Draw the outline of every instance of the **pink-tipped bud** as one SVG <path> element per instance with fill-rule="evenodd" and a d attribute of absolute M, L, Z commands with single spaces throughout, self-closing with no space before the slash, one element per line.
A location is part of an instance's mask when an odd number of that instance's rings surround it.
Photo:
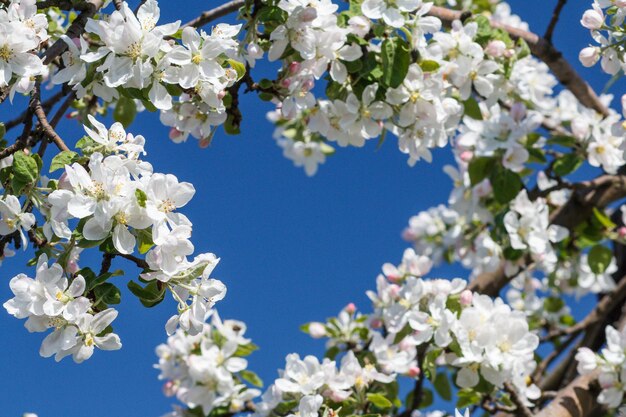
<path fill-rule="evenodd" d="M 600 48 L 591 46 L 585 48 L 580 51 L 579 55 L 579 59 L 583 66 L 587 67 L 591 67 L 596 64 L 600 57 Z"/>
<path fill-rule="evenodd" d="M 317 339 L 317 338 L 321 338 L 326 336 L 327 334 L 324 324 L 323 324 L 319 322 L 313 322 L 309 324 L 308 331 L 310 336 Z"/>
<path fill-rule="evenodd" d="M 356 310 L 356 307 L 354 303 L 350 303 L 344 307 L 344 311 L 345 311 L 349 314 L 354 314 Z"/>
<path fill-rule="evenodd" d="M 66 172 L 63 172 L 63 173 L 60 177 L 57 185 L 58 189 L 62 189 L 69 190 L 73 189 Z"/>
<path fill-rule="evenodd" d="M 287 78 L 282 80 L 281 81 L 281 86 L 288 89 L 290 87 L 291 83 L 291 79 Z"/>
<path fill-rule="evenodd" d="M 473 292 L 467 289 L 463 291 L 462 291 L 460 295 L 460 304 L 463 306 L 467 306 L 471 305 L 473 298 Z"/>
<path fill-rule="evenodd" d="M 314 84 L 315 86 L 313 79 L 310 78 L 308 79 L 302 83 L 302 90 L 303 92 L 307 92 L 314 88 Z"/>
<path fill-rule="evenodd" d="M 408 372 L 408 376 L 412 378 L 417 378 L 421 373 L 421 372 L 420 368 L 416 366 L 411 366 Z"/>
<path fill-rule="evenodd" d="M 506 50 L 506 45 L 503 41 L 499 40 L 491 40 L 485 48 L 485 53 L 490 56 L 495 57 L 499 57 L 503 56 Z"/>
<path fill-rule="evenodd" d="M 77 273 L 80 268 L 79 267 L 78 263 L 74 260 L 69 260 L 67 263 L 66 270 L 68 273 L 73 274 Z"/>
<path fill-rule="evenodd" d="M 175 395 L 176 393 L 176 387 L 173 381 L 168 381 L 163 385 L 162 389 L 163 393 L 166 397 L 171 397 Z"/>
<path fill-rule="evenodd" d="M 582 26 L 586 28 L 591 30 L 595 30 L 599 29 L 603 26 L 604 22 L 604 15 L 602 11 L 598 6 L 594 5 L 593 9 L 590 9 L 584 12 L 583 16 L 580 22 Z"/>
<path fill-rule="evenodd" d="M 288 72 L 293 75 L 299 73 L 301 69 L 301 63 L 296 61 L 294 61 L 290 63 L 288 67 Z"/>
<path fill-rule="evenodd" d="M 170 139 L 175 141 L 180 139 L 183 135 L 183 133 L 179 130 L 178 129 L 173 127 L 174 128 L 171 128 L 168 135 Z"/>
<path fill-rule="evenodd" d="M 626 238 L 626 226 L 623 226 L 618 229 L 618 234 L 620 238 Z"/>
<path fill-rule="evenodd" d="M 217 97 L 220 101 L 221 100 L 226 96 L 227 92 L 224 90 L 220 91 L 217 95 Z"/>
<path fill-rule="evenodd" d="M 395 284 L 393 284 L 389 286 L 389 293 L 393 298 L 397 298 L 401 290 L 401 287 Z"/>
<path fill-rule="evenodd" d="M 526 115 L 526 108 L 524 104 L 520 102 L 515 102 L 511 107 L 510 114 L 513 119 L 517 122 L 519 123 Z"/>
<path fill-rule="evenodd" d="M 377 329 L 381 328 L 383 323 L 382 322 L 380 319 L 375 318 L 370 321 L 370 327 L 373 329 Z"/>
<path fill-rule="evenodd" d="M 461 152 L 459 156 L 462 161 L 467 163 L 468 162 L 472 159 L 474 155 L 472 151 L 467 150 L 462 152 Z"/>
<path fill-rule="evenodd" d="M 402 239 L 404 239 L 406 241 L 413 241 L 416 239 L 416 235 L 415 234 L 411 229 L 407 228 L 403 230 L 402 235 Z"/>
<path fill-rule="evenodd" d="M 317 11 L 315 8 L 311 7 L 306 7 L 300 14 L 300 21 L 303 22 L 310 22 L 316 19 L 317 17 Z"/>

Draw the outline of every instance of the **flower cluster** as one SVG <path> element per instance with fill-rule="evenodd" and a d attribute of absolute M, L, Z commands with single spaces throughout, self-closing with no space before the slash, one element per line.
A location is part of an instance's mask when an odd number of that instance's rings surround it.
<path fill-rule="evenodd" d="M 602 390 L 598 397 L 598 402 L 612 408 L 616 409 L 623 404 L 626 393 L 626 328 L 619 331 L 611 326 L 607 326 L 605 331 L 607 343 L 606 347 L 602 349 L 600 354 L 596 354 L 588 348 L 580 348 L 575 356 L 578 363 L 578 372 L 583 375 L 598 371 L 598 380 Z"/>
<path fill-rule="evenodd" d="M 155 366 L 160 372 L 159 379 L 165 380 L 164 391 L 167 396 L 175 396 L 190 409 L 197 408 L 202 411 L 202 415 L 209 415 L 214 410 L 223 410 L 229 413 L 237 413 L 247 409 L 247 402 L 260 395 L 260 390 L 246 386 L 245 382 L 259 385 L 260 381 L 254 373 L 246 370 L 248 361 L 244 358 L 257 348 L 245 335 L 246 327 L 244 323 L 234 320 L 222 320 L 214 310 L 211 323 L 205 323 L 199 333 L 192 335 L 180 329 L 168 338 L 167 343 L 159 345 L 156 350 L 160 362 Z"/>
<path fill-rule="evenodd" d="M 49 21 L 45 15 L 37 12 L 36 0 L 11 0 L 8 4 L 5 2 L 0 10 L 0 87 L 10 87 L 10 94 L 11 100 L 16 92 L 26 94 L 33 89 L 35 77 L 46 74 L 46 68 L 35 52 L 41 44 L 48 39 L 47 29 Z"/>
<path fill-rule="evenodd" d="M 19 319 L 28 318 L 24 326 L 31 332 L 44 332 L 49 329 L 54 329 L 42 342 L 40 353 L 43 357 L 55 356 L 55 360 L 59 361 L 70 354 L 76 363 L 80 363 L 92 356 L 95 347 L 105 350 L 116 350 L 122 347 L 118 335 L 112 333 L 109 326 L 117 316 L 117 311 L 111 308 L 101 311 L 85 296 L 86 284 L 85 278 L 81 275 L 70 276 L 71 280 L 65 275 L 62 267 L 56 263 L 49 265 L 45 254 L 39 257 L 36 269 L 36 275 L 34 279 L 20 273 L 10 281 L 10 287 L 15 296 L 3 305 L 8 313 Z"/>

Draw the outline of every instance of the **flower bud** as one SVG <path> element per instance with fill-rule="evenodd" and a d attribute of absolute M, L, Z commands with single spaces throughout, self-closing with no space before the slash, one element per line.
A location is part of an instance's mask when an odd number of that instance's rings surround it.
<path fill-rule="evenodd" d="M 288 67 L 288 72 L 293 75 L 293 74 L 297 74 L 301 69 L 301 63 L 296 61 L 294 61 L 290 63 Z"/>
<path fill-rule="evenodd" d="M 594 4 L 594 8 L 589 10 L 585 11 L 582 18 L 580 22 L 582 25 L 584 27 L 591 30 L 596 30 L 601 28 L 604 22 L 604 16 L 602 10 Z"/>
<path fill-rule="evenodd" d="M 510 113 L 511 117 L 517 122 L 519 123 L 526 115 L 526 108 L 524 104 L 520 102 L 516 102 L 511 106 Z"/>
<path fill-rule="evenodd" d="M 460 304 L 463 306 L 467 306 L 471 305 L 473 298 L 473 292 L 467 289 L 463 291 L 462 291 L 460 295 Z"/>
<path fill-rule="evenodd" d="M 421 372 L 420 368 L 416 366 L 411 366 L 408 372 L 408 376 L 412 378 L 417 378 L 421 373 Z"/>
<path fill-rule="evenodd" d="M 499 40 L 493 40 L 489 42 L 485 48 L 485 53 L 490 56 L 495 57 L 502 57 L 506 50 L 506 45 L 503 41 Z"/>
<path fill-rule="evenodd" d="M 198 146 L 203 149 L 207 148 L 210 144 L 211 143 L 211 139 L 209 138 L 204 138 L 199 141 Z"/>
<path fill-rule="evenodd" d="M 310 336 L 314 338 L 320 338 L 325 337 L 327 333 L 324 324 L 323 324 L 319 322 L 313 322 L 309 324 L 308 331 Z"/>
<path fill-rule="evenodd" d="M 370 320 L 370 327 L 373 329 L 377 329 L 381 328 L 383 324 L 381 320 L 377 318 Z"/>
<path fill-rule="evenodd" d="M 619 237 L 623 239 L 624 238 L 626 238 L 626 226 L 623 226 L 619 228 L 617 232 L 618 232 Z"/>
<path fill-rule="evenodd" d="M 585 48 L 580 51 L 579 55 L 579 59 L 583 66 L 588 67 L 595 65 L 598 60 L 600 55 L 599 53 L 600 51 L 598 47 L 590 47 Z"/>
<path fill-rule="evenodd" d="M 179 130 L 177 128 L 173 127 L 174 128 L 171 128 L 168 135 L 170 139 L 175 141 L 180 140 L 180 139 L 183 135 L 183 133 Z"/>
<path fill-rule="evenodd" d="M 317 17 L 317 11 L 315 8 L 311 7 L 306 7 L 300 14 L 300 21 L 303 22 L 310 22 L 316 19 Z"/>
<path fill-rule="evenodd" d="M 350 303 L 344 307 L 344 311 L 345 311 L 349 314 L 354 314 L 356 310 L 356 307 L 354 303 Z"/>
<path fill-rule="evenodd" d="M 221 100 L 226 96 L 227 92 L 224 90 L 220 91 L 217 95 L 217 97 L 220 101 Z"/>
<path fill-rule="evenodd" d="M 175 395 L 176 391 L 176 387 L 174 382 L 172 381 L 168 381 L 163 385 L 162 389 L 163 393 L 166 397 L 171 397 Z"/>
<path fill-rule="evenodd" d="M 466 151 L 461 152 L 459 156 L 462 161 L 467 163 L 468 162 L 473 158 L 473 152 L 468 150 L 464 150 Z"/>

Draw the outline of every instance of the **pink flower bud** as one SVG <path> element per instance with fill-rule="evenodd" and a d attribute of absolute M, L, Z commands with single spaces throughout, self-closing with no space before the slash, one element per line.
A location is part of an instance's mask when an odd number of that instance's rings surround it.
<path fill-rule="evenodd" d="M 310 78 L 303 82 L 302 86 L 302 90 L 303 92 L 307 92 L 314 88 L 314 83 L 313 79 Z"/>
<path fill-rule="evenodd" d="M 417 378 L 421 373 L 421 372 L 420 368 L 416 366 L 411 366 L 408 372 L 408 376 L 412 378 Z"/>
<path fill-rule="evenodd" d="M 519 123 L 526 115 L 526 107 L 523 103 L 519 102 L 515 102 L 511 107 L 510 112 L 511 117 L 517 122 Z"/>
<path fill-rule="evenodd" d="M 345 311 L 349 314 L 354 314 L 356 310 L 356 307 L 354 303 L 350 303 L 344 307 L 344 311 Z"/>
<path fill-rule="evenodd" d="M 582 18 L 580 22 L 582 25 L 584 27 L 591 30 L 595 30 L 599 29 L 603 26 L 604 20 L 604 16 L 602 10 L 595 4 L 592 9 L 585 11 Z"/>
<path fill-rule="evenodd" d="M 283 87 L 288 89 L 290 87 L 291 83 L 291 79 L 287 78 L 282 80 L 281 79 L 281 84 Z"/>
<path fill-rule="evenodd" d="M 600 51 L 598 47 L 590 47 L 585 48 L 580 51 L 579 55 L 579 59 L 583 66 L 588 67 L 595 65 L 598 60 L 600 55 L 599 53 Z"/>
<path fill-rule="evenodd" d="M 306 7 L 300 14 L 300 21 L 303 22 L 310 22 L 316 19 L 317 17 L 317 11 L 315 8 L 311 7 Z"/>
<path fill-rule="evenodd" d="M 75 274 L 80 269 L 78 263 L 74 260 L 70 260 L 67 262 L 66 271 L 71 274 Z"/>
<path fill-rule="evenodd" d="M 220 101 L 221 100 L 226 96 L 227 92 L 224 90 L 220 91 L 217 95 L 217 97 Z"/>
<path fill-rule="evenodd" d="M 499 40 L 491 40 L 485 48 L 485 53 L 493 57 L 499 57 L 503 56 L 506 50 L 506 45 L 503 41 Z"/>
<path fill-rule="evenodd" d="M 625 238 L 626 236 L 626 226 L 623 226 L 618 229 L 618 234 L 620 238 Z"/>
<path fill-rule="evenodd" d="M 462 291 L 460 295 L 460 302 L 462 306 L 467 306 L 471 305 L 473 298 L 473 294 L 470 290 L 466 289 L 467 290 Z"/>
<path fill-rule="evenodd" d="M 166 397 L 171 397 L 175 395 L 177 390 L 175 385 L 173 381 L 168 381 L 163 385 L 162 389 L 163 393 Z"/>
<path fill-rule="evenodd" d="M 318 322 L 313 322 L 309 324 L 309 326 L 308 331 L 311 337 L 316 338 L 321 338 L 326 336 L 326 331 L 325 327 L 322 323 Z"/>
<path fill-rule="evenodd" d="M 180 139 L 183 135 L 183 133 L 176 128 L 174 127 L 172 128 L 171 128 L 168 135 L 170 139 L 175 141 Z"/>
<path fill-rule="evenodd" d="M 468 150 L 461 152 L 460 156 L 459 154 L 460 159 L 464 162 L 469 162 L 473 157 L 473 152 L 471 151 Z"/>
<path fill-rule="evenodd" d="M 381 328 L 383 323 L 382 322 L 380 319 L 372 319 L 370 322 L 370 327 L 373 329 L 377 329 Z"/>
<path fill-rule="evenodd" d="M 66 172 L 62 172 L 64 173 L 60 176 L 58 183 L 58 189 L 63 189 L 70 190 L 73 188 L 70 182 Z"/>
<path fill-rule="evenodd" d="M 301 63 L 296 61 L 294 61 L 290 63 L 288 67 L 288 72 L 293 75 L 293 74 L 297 74 L 301 69 Z"/>
<path fill-rule="evenodd" d="M 407 228 L 403 230 L 402 234 L 402 238 L 407 241 L 413 241 L 416 239 L 416 235 L 415 234 L 411 229 Z"/>
<path fill-rule="evenodd" d="M 401 287 L 395 284 L 393 284 L 389 286 L 389 293 L 393 298 L 397 298 L 399 293 L 400 293 Z"/>

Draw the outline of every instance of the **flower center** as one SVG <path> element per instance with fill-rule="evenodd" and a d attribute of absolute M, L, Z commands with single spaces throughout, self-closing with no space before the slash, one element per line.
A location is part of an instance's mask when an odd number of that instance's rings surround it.
<path fill-rule="evenodd" d="M 135 42 L 130 45 L 127 50 L 126 53 L 127 56 L 134 60 L 141 57 L 142 55 L 142 50 L 141 45 L 139 42 Z"/>
<path fill-rule="evenodd" d="M 166 199 L 162 201 L 158 207 L 160 211 L 167 213 L 174 211 L 176 207 L 175 203 L 170 199 Z"/>
<path fill-rule="evenodd" d="M 0 59 L 5 60 L 3 61 L 8 62 L 13 56 L 13 52 L 11 48 L 7 45 L 6 44 L 1 47 L 0 48 Z"/>

